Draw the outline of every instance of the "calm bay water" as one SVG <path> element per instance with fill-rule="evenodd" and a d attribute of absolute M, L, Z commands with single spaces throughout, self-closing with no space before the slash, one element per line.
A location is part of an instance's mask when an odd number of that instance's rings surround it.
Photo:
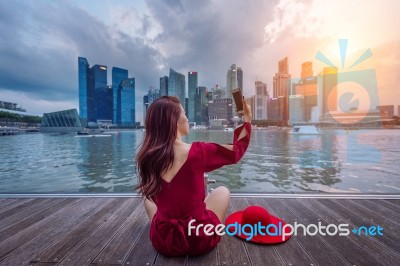
<path fill-rule="evenodd" d="M 385 130 L 357 130 L 353 131 L 337 130 L 323 130 L 319 136 L 294 136 L 283 130 L 254 130 L 249 148 L 245 156 L 239 164 L 224 167 L 209 174 L 209 179 L 217 179 L 217 184 L 212 186 L 225 185 L 233 192 L 255 192 L 259 193 L 274 192 L 294 193 L 311 192 L 400 193 L 400 130 Z M 80 193 L 131 192 L 137 182 L 136 171 L 133 161 L 136 149 L 142 139 L 144 132 L 137 130 L 132 131 L 121 131 L 109 137 L 93 138 L 80 138 L 73 135 L 27 134 L 0 137 L 0 193 Z M 187 142 L 200 141 L 210 141 L 220 143 L 231 143 L 233 133 L 220 131 L 193 131 L 183 139 Z"/>

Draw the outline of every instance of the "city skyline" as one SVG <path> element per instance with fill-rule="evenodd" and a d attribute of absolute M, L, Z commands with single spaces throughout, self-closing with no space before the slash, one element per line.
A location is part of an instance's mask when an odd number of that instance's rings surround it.
<path fill-rule="evenodd" d="M 0 69 L 0 100 L 14 102 L 31 113 L 43 113 L 79 107 L 76 58 L 81 55 L 93 62 L 110 67 L 117 66 L 128 70 L 132 77 L 136 78 L 136 106 L 141 109 L 141 99 L 150 87 L 159 88 L 160 77 L 167 76 L 170 67 L 181 73 L 192 71 L 198 72 L 198 85 L 212 88 L 217 84 L 226 88 L 226 71 L 233 63 L 238 65 L 244 70 L 243 87 L 245 97 L 254 95 L 254 82 L 258 80 L 266 83 L 270 96 L 277 62 L 284 57 L 289 58 L 289 72 L 292 78 L 299 78 L 301 74 L 301 63 L 311 61 L 316 75 L 323 70 L 324 64 L 315 59 L 316 52 L 321 51 L 341 70 L 340 57 L 337 45 L 337 39 L 348 39 L 348 63 L 370 47 L 373 56 L 360 65 L 357 69 L 376 69 L 380 104 L 400 105 L 399 78 L 399 53 L 400 35 L 394 26 L 400 23 L 396 11 L 400 4 L 395 1 L 383 1 L 379 3 L 313 1 L 299 2 L 281 0 L 273 2 L 259 1 L 248 3 L 232 1 L 193 3 L 155 1 L 149 2 L 137 1 L 133 4 L 126 0 L 111 4 L 105 0 L 92 4 L 73 1 L 58 3 L 20 1 L 0 3 L 3 24 L 0 28 L 4 37 L 0 44 Z M 141 121 L 142 110 L 137 111 L 136 120 Z M 198 16 L 193 16 L 194 10 Z"/>

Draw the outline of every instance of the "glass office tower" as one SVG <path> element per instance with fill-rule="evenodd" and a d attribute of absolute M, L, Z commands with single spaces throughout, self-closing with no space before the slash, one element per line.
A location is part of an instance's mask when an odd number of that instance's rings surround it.
<path fill-rule="evenodd" d="M 168 92 L 168 77 L 166 76 L 162 77 L 160 77 L 160 92 L 161 96 L 165 96 L 169 95 Z"/>
<path fill-rule="evenodd" d="M 131 127 L 135 126 L 135 121 L 136 123 L 135 116 L 135 78 L 131 78 L 122 80 L 119 86 L 117 96 L 117 124 L 123 127 Z"/>
<path fill-rule="evenodd" d="M 112 88 L 107 85 L 107 67 L 103 65 L 94 65 L 91 69 L 93 77 L 94 85 L 94 117 L 91 119 L 89 119 L 89 122 L 95 122 L 98 120 L 113 120 L 113 99 Z"/>
<path fill-rule="evenodd" d="M 116 67 L 112 67 L 112 81 L 113 101 L 113 122 L 114 124 L 118 124 L 117 114 L 118 106 L 118 97 L 119 87 L 122 81 L 128 79 L 128 70 Z M 133 82 L 134 84 L 134 79 Z"/>
<path fill-rule="evenodd" d="M 195 100 L 196 90 L 198 86 L 198 73 L 193 71 L 189 72 L 188 73 L 188 109 L 187 111 L 189 116 L 188 117 L 188 118 L 190 122 L 194 122 L 196 120 L 195 117 Z"/>
<path fill-rule="evenodd" d="M 168 95 L 171 96 L 177 96 L 180 101 L 183 107 L 185 107 L 185 75 L 182 74 L 175 71 L 174 69 L 170 68 L 170 70 L 168 82 Z"/>
<path fill-rule="evenodd" d="M 93 77 L 92 77 L 90 68 L 87 59 L 82 57 L 78 57 L 78 71 L 79 93 L 79 114 L 81 119 L 84 126 L 86 126 L 88 121 L 90 117 L 94 117 L 93 116 L 94 92 L 92 84 Z"/>

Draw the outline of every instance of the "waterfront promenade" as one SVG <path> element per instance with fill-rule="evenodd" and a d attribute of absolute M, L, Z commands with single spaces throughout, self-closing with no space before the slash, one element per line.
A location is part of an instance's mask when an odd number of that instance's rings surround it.
<path fill-rule="evenodd" d="M 66 195 L 50 196 L 46 195 L 8 196 L 0 198 L 0 265 L 225 265 L 396 265 L 400 260 L 400 198 L 395 196 L 331 195 L 327 194 L 317 195 L 304 194 L 270 195 L 232 195 L 230 212 L 240 210 L 250 205 L 261 205 L 290 224 L 296 223 L 311 224 L 348 223 L 351 231 L 353 227 L 379 225 L 384 229 L 384 236 L 359 236 L 352 233 L 347 236 L 294 236 L 287 242 L 281 245 L 265 246 L 250 243 L 225 235 L 216 249 L 202 256 L 169 258 L 158 254 L 153 248 L 149 240 L 149 222 L 141 203 L 141 199 L 127 195 L 117 195 L 108 194 L 95 197 L 85 197 L 78 195 Z"/>

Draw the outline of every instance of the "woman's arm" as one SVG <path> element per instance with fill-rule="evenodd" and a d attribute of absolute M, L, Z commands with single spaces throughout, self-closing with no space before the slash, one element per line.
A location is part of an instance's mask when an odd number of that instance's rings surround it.
<path fill-rule="evenodd" d="M 243 111 L 238 112 L 243 116 L 244 123 L 251 123 L 252 117 L 251 109 L 249 105 L 245 102 L 244 97 L 242 98 L 243 106 Z M 244 126 L 238 138 L 238 140 L 242 139 L 244 137 L 248 134 L 249 134 L 245 128 Z M 232 151 L 233 149 L 233 145 L 227 144 L 222 144 L 220 145 Z"/>

